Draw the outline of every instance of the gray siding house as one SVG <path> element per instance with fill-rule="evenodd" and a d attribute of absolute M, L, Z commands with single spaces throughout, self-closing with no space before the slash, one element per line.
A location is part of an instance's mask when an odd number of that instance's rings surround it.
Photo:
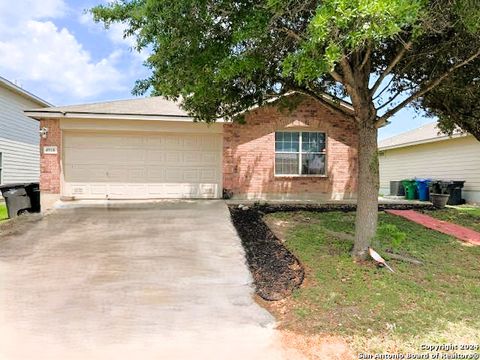
<path fill-rule="evenodd" d="M 0 184 L 6 184 L 20 182 L 38 182 L 40 170 L 39 167 L 39 122 L 24 115 L 23 111 L 27 109 L 51 106 L 49 103 L 26 91 L 0 76 Z"/>

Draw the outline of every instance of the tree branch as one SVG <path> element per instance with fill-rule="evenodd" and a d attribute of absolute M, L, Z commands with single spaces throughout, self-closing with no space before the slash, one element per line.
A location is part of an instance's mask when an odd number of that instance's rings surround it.
<path fill-rule="evenodd" d="M 383 108 L 389 105 L 389 104 L 406 90 L 414 90 L 416 86 L 412 85 L 405 87 L 401 90 L 398 90 L 395 95 L 391 96 L 387 101 L 378 107 L 377 108 L 377 112 Z"/>
<path fill-rule="evenodd" d="M 390 84 L 393 82 L 394 78 L 393 75 L 390 80 L 386 86 L 374 97 L 373 96 L 373 100 L 375 100 L 381 96 L 384 91 L 388 88 L 389 88 Z"/>
<path fill-rule="evenodd" d="M 347 87 L 353 87 L 355 82 L 354 79 L 353 72 L 349 62 L 348 61 L 346 56 L 343 56 L 340 61 L 340 62 L 344 76 L 343 75 L 344 85 Z"/>
<path fill-rule="evenodd" d="M 343 84 L 344 80 L 342 76 L 337 72 L 335 70 L 331 70 L 333 71 L 330 71 L 330 74 L 334 80 Z"/>
<path fill-rule="evenodd" d="M 478 51 L 469 57 L 465 60 L 455 65 L 449 69 L 441 75 L 435 79 L 427 83 L 427 85 L 420 90 L 413 94 L 396 106 L 388 111 L 383 115 L 377 119 L 376 125 L 377 127 L 381 126 L 385 123 L 388 118 L 392 116 L 404 107 L 416 99 L 422 96 L 437 86 L 446 78 L 457 69 L 469 63 L 475 59 L 480 56 L 480 48 Z"/>
<path fill-rule="evenodd" d="M 283 28 L 277 28 L 276 30 L 280 31 L 285 33 L 299 42 L 303 41 L 304 39 L 298 34 L 294 31 L 286 27 L 281 27 Z"/>
<path fill-rule="evenodd" d="M 390 63 L 385 70 L 379 77 L 374 84 L 370 91 L 371 95 L 373 96 L 378 89 L 385 78 L 393 69 L 403 57 L 407 51 L 411 48 L 412 44 L 412 41 L 408 41 L 397 54 L 393 60 Z"/>
<path fill-rule="evenodd" d="M 362 70 L 364 68 L 368 61 L 369 61 L 372 50 L 372 46 L 370 42 L 367 46 L 367 49 L 362 62 L 360 66 L 360 70 Z"/>
<path fill-rule="evenodd" d="M 382 106 L 377 107 L 377 111 L 378 111 L 387 106 L 396 98 L 403 92 L 399 91 L 396 94 L 389 98 L 386 102 L 381 105 Z"/>

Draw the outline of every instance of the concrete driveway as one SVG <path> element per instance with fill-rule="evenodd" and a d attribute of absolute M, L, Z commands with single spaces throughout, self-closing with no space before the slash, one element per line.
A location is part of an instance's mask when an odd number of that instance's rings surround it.
<path fill-rule="evenodd" d="M 281 359 L 285 354 L 276 339 L 273 318 L 252 300 L 252 280 L 246 265 L 240 241 L 231 223 L 226 205 L 221 201 L 186 201 L 100 207 L 62 209 L 29 224 L 16 224 L 0 237 L 0 360 L 60 359 Z"/>

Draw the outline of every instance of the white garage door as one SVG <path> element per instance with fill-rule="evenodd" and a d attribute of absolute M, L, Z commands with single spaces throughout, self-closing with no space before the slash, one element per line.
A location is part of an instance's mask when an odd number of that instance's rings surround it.
<path fill-rule="evenodd" d="M 220 134 L 200 134 L 156 133 L 150 134 L 96 133 L 63 132 L 63 164 L 64 170 L 63 195 L 86 199 L 139 199 L 162 198 L 221 198 L 222 139 Z"/>

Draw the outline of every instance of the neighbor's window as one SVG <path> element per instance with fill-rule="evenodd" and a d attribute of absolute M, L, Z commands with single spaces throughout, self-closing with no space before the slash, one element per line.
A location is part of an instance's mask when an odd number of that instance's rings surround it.
<path fill-rule="evenodd" d="M 325 159 L 326 161 L 325 134 L 320 132 L 275 132 L 275 175 L 326 175 Z"/>

